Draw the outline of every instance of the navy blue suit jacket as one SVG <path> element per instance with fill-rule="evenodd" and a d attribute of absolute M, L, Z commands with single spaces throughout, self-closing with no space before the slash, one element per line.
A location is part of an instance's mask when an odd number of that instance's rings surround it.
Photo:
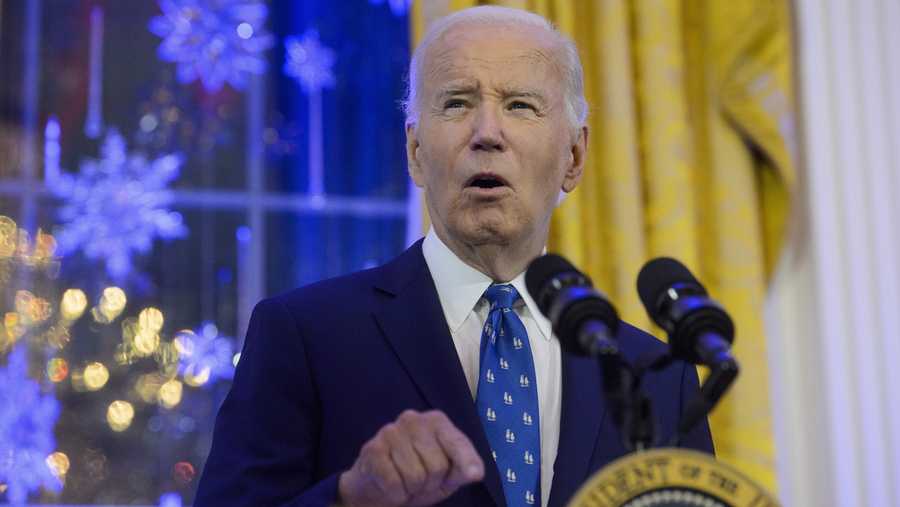
<path fill-rule="evenodd" d="M 391 262 L 381 267 L 321 282 L 260 302 L 254 310 L 233 384 L 218 414 L 212 444 L 195 499 L 195 507 L 247 507 L 329 505 L 335 501 L 338 475 L 353 464 L 362 445 L 405 410 L 441 410 L 471 439 L 486 465 L 494 463 L 419 242 Z M 627 452 L 604 403 L 600 369 L 595 361 L 562 353 L 562 403 L 559 442 L 549 506 L 564 506 L 590 474 Z M 687 399 L 697 391 L 697 376 L 694 367 L 677 361 L 665 370 L 647 375 L 643 387 L 651 399 L 662 438 L 671 436 Z M 494 466 L 487 466 L 484 481 L 463 487 L 440 506 L 505 506 L 499 474 Z M 665 346 L 654 337 L 624 323 L 617 337 L 628 357 L 665 352 Z M 712 441 L 705 423 L 682 441 L 681 445 L 712 453 Z"/>

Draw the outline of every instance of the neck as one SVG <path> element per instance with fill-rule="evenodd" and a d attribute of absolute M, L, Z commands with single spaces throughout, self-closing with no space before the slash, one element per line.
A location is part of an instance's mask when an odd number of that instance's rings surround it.
<path fill-rule="evenodd" d="M 468 242 L 460 238 L 456 238 L 435 226 L 435 232 L 441 240 L 457 257 L 470 266 L 485 274 L 497 283 L 507 283 L 524 271 L 530 262 L 542 253 L 546 242 L 546 234 L 537 234 L 515 241 L 506 241 L 500 240 L 487 243 L 480 243 Z"/>

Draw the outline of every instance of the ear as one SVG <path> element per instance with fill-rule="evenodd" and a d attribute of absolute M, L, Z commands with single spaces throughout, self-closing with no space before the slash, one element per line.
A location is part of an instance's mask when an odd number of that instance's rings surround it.
<path fill-rule="evenodd" d="M 582 178 L 586 155 L 589 130 L 586 125 L 578 130 L 573 143 L 570 148 L 568 164 L 562 185 L 562 190 L 567 193 L 574 190 Z"/>
<path fill-rule="evenodd" d="M 406 150 L 409 174 L 418 188 L 424 188 L 424 179 L 418 157 L 419 142 L 418 139 L 416 125 L 409 122 L 406 126 Z"/>

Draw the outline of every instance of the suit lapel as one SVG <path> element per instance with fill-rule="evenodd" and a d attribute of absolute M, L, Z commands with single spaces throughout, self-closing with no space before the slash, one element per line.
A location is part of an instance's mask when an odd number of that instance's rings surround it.
<path fill-rule="evenodd" d="M 374 313 L 376 321 L 410 377 L 428 404 L 446 414 L 457 428 L 470 437 L 486 466 L 483 483 L 498 506 L 506 507 L 499 475 L 493 462 L 489 446 L 446 322 L 433 281 L 422 256 L 420 241 L 397 259 L 384 267 L 384 277 L 375 287 L 384 294 Z"/>
<path fill-rule="evenodd" d="M 562 402 L 558 449 L 548 507 L 560 507 L 566 504 L 588 476 L 590 469 L 590 460 L 596 445 L 605 412 L 605 406 L 600 368 L 594 359 L 577 357 L 564 352 L 562 356 Z"/>

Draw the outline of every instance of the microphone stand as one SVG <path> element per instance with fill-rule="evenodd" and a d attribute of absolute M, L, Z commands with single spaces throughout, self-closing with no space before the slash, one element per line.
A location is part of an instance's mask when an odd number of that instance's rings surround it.
<path fill-rule="evenodd" d="M 641 389 L 641 377 L 632 365 L 625 361 L 615 341 L 598 334 L 592 334 L 592 354 L 599 362 L 603 376 L 604 394 L 609 404 L 614 423 L 621 431 L 624 444 L 629 451 L 642 451 L 650 448 L 656 443 L 656 428 L 652 414 L 652 407 L 649 399 Z M 590 333 L 590 328 L 585 330 Z"/>
<path fill-rule="evenodd" d="M 738 362 L 727 353 L 727 349 L 719 349 L 713 348 L 701 354 L 702 363 L 710 365 L 710 373 L 700 387 L 699 394 L 689 401 L 682 413 L 676 432 L 667 444 L 669 446 L 678 446 L 681 440 L 690 430 L 713 410 L 721 398 L 734 382 L 739 373 L 740 368 Z M 647 370 L 657 371 L 666 368 L 676 359 L 670 352 L 661 356 L 649 360 L 639 361 L 635 371 L 636 378 L 640 379 Z"/>

